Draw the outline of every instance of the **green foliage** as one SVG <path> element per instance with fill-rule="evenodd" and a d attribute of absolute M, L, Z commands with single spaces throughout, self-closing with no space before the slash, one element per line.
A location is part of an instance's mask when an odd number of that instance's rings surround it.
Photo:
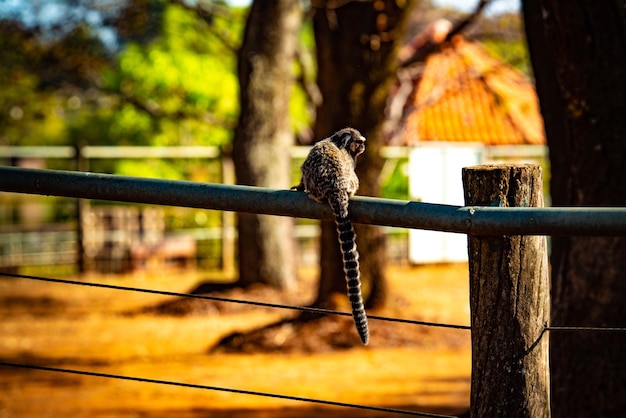
<path fill-rule="evenodd" d="M 103 145 L 218 145 L 229 141 L 238 110 L 237 95 L 236 62 L 233 46 L 225 44 L 224 39 L 236 42 L 243 28 L 244 11 L 236 9 L 204 19 L 181 5 L 156 3 L 135 0 L 128 2 L 117 22 L 117 34 L 124 47 L 118 54 L 108 51 L 96 35 L 100 29 L 85 22 L 72 22 L 73 30 L 46 33 L 45 28 L 29 29 L 19 22 L 5 19 L 0 22 L 0 34 L 5 44 L 0 53 L 0 76 L 9 82 L 0 94 L 0 122 L 4 128 L 0 138 L 1 143 L 18 145 L 41 144 L 85 143 Z"/>
<path fill-rule="evenodd" d="M 122 107 L 114 123 L 114 134 L 122 143 L 137 143 L 136 132 L 149 132 L 149 145 L 220 145 L 230 140 L 230 129 L 235 121 L 238 109 L 235 53 L 226 48 L 220 40 L 210 36 L 211 29 L 192 12 L 174 4 L 165 9 L 162 35 L 146 46 L 135 43 L 129 43 L 118 59 L 116 67 L 110 69 L 104 74 L 103 81 L 107 89 L 117 93 L 132 104 Z"/>
<path fill-rule="evenodd" d="M 18 145 L 59 144 L 65 142 L 65 132 L 66 98 L 51 89 L 42 87 L 47 79 L 41 64 L 46 63 L 44 48 L 36 38 L 34 31 L 25 28 L 15 22 L 4 21 L 0 23 L 0 38 L 3 42 L 3 46 L 0 50 L 0 78 L 3 82 L 3 87 L 0 91 L 0 125 L 3 129 L 0 133 L 0 145 Z"/>
<path fill-rule="evenodd" d="M 294 86 L 289 104 L 291 117 L 292 128 L 295 132 L 299 132 L 308 129 L 312 122 L 312 114 L 308 107 L 309 105 L 307 96 L 301 86 Z"/>
<path fill-rule="evenodd" d="M 0 143 L 17 145 L 66 144 L 117 145 L 222 145 L 230 142 L 238 111 L 238 86 L 236 66 L 236 52 L 242 36 L 247 10 L 243 8 L 229 8 L 220 2 L 209 2 L 204 13 L 184 3 L 156 1 L 130 0 L 117 12 L 114 6 L 100 10 L 109 30 L 115 30 L 119 50 L 108 49 L 98 35 L 104 27 L 102 22 L 96 23 L 69 16 L 62 17 L 53 26 L 66 29 L 27 28 L 18 21 L 0 17 L 0 35 L 6 45 L 0 51 L 0 77 L 8 82 L 0 94 L 0 123 L 4 128 L 0 136 Z M 301 34 L 303 57 L 294 67 L 294 75 L 311 83 L 316 73 L 311 52 L 314 41 L 310 23 Z M 307 96 L 302 88 L 296 86 L 290 105 L 294 130 L 308 130 L 312 117 Z M 128 172 L 128 163 L 116 167 Z M 70 11 L 71 6 L 59 9 Z"/>
<path fill-rule="evenodd" d="M 385 198 L 405 200 L 409 200 L 409 194 L 407 170 L 408 160 L 404 158 L 395 161 L 391 159 L 386 160 L 385 165 L 381 174 L 381 196 Z"/>
<path fill-rule="evenodd" d="M 0 125 L 3 129 L 0 133 L 0 145 L 36 145 L 43 144 L 50 145 L 66 143 L 65 118 L 64 120 L 65 106 L 63 98 L 51 93 L 43 94 L 36 94 L 34 86 L 36 80 L 28 74 L 23 74 L 13 77 L 9 88 L 4 89 L 4 94 L 0 93 Z"/>
<path fill-rule="evenodd" d="M 525 41 L 522 39 L 515 40 L 495 39 L 483 39 L 481 42 L 484 47 L 492 54 L 498 57 L 527 75 L 532 77 L 532 71 L 527 47 Z"/>
<path fill-rule="evenodd" d="M 299 38 L 299 52 L 297 61 L 294 65 L 294 78 L 299 81 L 294 86 L 290 102 L 290 112 L 293 130 L 297 133 L 307 130 L 313 123 L 315 111 L 313 103 L 305 90 L 305 85 L 314 84 L 317 71 L 315 59 L 313 55 L 315 44 L 312 22 L 309 20 L 305 20 L 302 25 Z"/>
<path fill-rule="evenodd" d="M 525 39 L 523 24 L 523 19 L 519 13 L 505 13 L 494 16 L 486 15 L 481 16 L 469 30 L 469 36 L 479 40 L 481 43 L 490 53 L 506 62 L 529 76 L 532 76 L 529 56 Z"/>

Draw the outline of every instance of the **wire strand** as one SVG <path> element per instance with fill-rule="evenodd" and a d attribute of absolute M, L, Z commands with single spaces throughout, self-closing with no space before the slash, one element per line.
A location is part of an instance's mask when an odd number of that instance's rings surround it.
<path fill-rule="evenodd" d="M 425 417 L 440 418 L 456 418 L 453 416 L 399 409 L 333 401 L 303 397 L 280 394 L 255 391 L 230 388 L 163 380 L 96 372 L 26 364 L 16 363 L 4 361 L 0 361 L 2 366 L 53 372 L 121 380 L 164 385 L 233 393 L 274 398 L 326 405 L 339 407 L 360 409 L 374 411 Z"/>
<path fill-rule="evenodd" d="M 327 315 L 350 316 L 352 313 L 322 308 L 298 306 L 254 301 L 236 299 L 206 295 L 201 295 L 140 288 L 123 286 L 89 282 L 77 281 L 20 274 L 0 272 L 0 276 L 57 283 L 102 288 L 116 290 L 137 292 L 169 296 L 207 300 L 229 303 L 245 304 L 262 307 L 303 311 Z M 463 325 L 449 324 L 390 317 L 372 315 L 368 315 L 368 319 L 393 322 L 405 323 L 415 325 L 466 330 L 470 330 L 471 326 Z"/>
<path fill-rule="evenodd" d="M 616 327 L 598 327 L 588 326 L 590 327 L 584 326 L 545 326 L 546 331 L 555 332 L 569 331 L 580 332 L 584 331 L 587 332 L 626 332 L 626 328 Z"/>
<path fill-rule="evenodd" d="M 45 277 L 4 272 L 0 272 L 0 276 L 65 284 L 102 288 L 116 290 L 137 292 L 169 296 L 207 300 L 229 303 L 245 304 L 255 306 L 271 308 L 304 311 L 327 315 L 348 316 L 352 313 L 322 308 L 290 305 L 228 298 L 208 295 L 201 295 L 123 286 L 89 282 L 77 281 Z M 369 319 L 382 321 L 404 323 L 415 325 L 455 329 L 466 330 L 471 330 L 471 326 L 454 324 L 439 323 L 400 318 L 372 315 L 368 315 Z M 626 327 L 605 327 L 583 326 L 545 326 L 542 332 L 592 332 L 626 332 Z"/>

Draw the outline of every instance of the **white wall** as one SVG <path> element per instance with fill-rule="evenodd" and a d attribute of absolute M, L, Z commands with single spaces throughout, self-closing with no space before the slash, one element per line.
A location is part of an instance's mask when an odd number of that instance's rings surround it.
<path fill-rule="evenodd" d="M 409 152 L 409 192 L 411 200 L 434 203 L 464 206 L 464 202 L 462 182 L 462 168 L 483 163 L 485 152 L 485 146 L 481 144 L 459 144 L 439 143 L 421 144 L 412 148 Z M 409 261 L 416 264 L 446 262 L 462 262 L 467 261 L 467 237 L 463 234 L 458 234 L 419 230 L 409 230 Z"/>

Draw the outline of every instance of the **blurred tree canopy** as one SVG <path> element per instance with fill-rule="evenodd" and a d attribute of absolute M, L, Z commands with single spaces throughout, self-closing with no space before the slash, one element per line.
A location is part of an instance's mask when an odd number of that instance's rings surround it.
<path fill-rule="evenodd" d="M 23 1 L 0 9 L 0 76 L 4 87 L 0 93 L 0 145 L 53 145 L 85 143 L 95 145 L 222 145 L 231 142 L 239 111 L 236 54 L 242 40 L 247 8 L 234 8 L 221 1 L 206 1 L 187 3 L 181 0 L 123 0 L 118 2 L 53 0 L 40 0 L 31 2 Z M 300 141 L 311 142 L 310 130 L 319 98 L 315 97 L 315 89 L 308 89 L 315 77 L 314 41 L 311 22 L 306 20 L 300 35 L 300 46 L 293 74 L 297 81 L 290 103 L 291 123 Z M 487 42 L 487 47 L 523 69 L 529 68 L 522 39 L 519 34 L 520 18 L 516 15 L 505 15 L 497 18 L 481 18 L 471 35 Z M 411 17 L 413 33 L 440 16 L 455 18 L 455 11 L 433 8 L 429 1 L 422 1 Z"/>
<path fill-rule="evenodd" d="M 41 16 L 33 25 L 5 15 L 0 22 L 0 37 L 5 45 L 0 53 L 0 75 L 8 83 L 0 94 L 1 122 L 5 128 L 0 141 L 5 145 L 50 144 L 76 144 L 80 142 L 103 145 L 219 145 L 228 141 L 238 110 L 236 99 L 237 86 L 234 51 L 226 43 L 220 32 L 224 32 L 236 42 L 242 27 L 244 10 L 223 8 L 224 12 L 212 14 L 210 19 L 201 19 L 196 12 L 174 3 L 131 1 L 117 11 L 106 10 L 98 20 L 86 11 L 82 20 L 72 16 L 72 9 L 57 2 L 60 17 Z M 68 25 L 73 27 L 62 31 L 57 28 Z"/>

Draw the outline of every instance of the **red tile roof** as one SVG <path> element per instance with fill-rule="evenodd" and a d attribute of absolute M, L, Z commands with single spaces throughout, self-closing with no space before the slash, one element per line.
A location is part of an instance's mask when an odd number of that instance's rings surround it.
<path fill-rule="evenodd" d="M 491 145 L 546 144 L 543 124 L 533 83 L 523 74 L 505 63 L 490 56 L 479 43 L 456 37 L 439 52 L 428 57 L 423 74 L 417 86 L 417 91 L 408 105 L 412 108 L 406 123 L 403 142 L 409 144 L 418 141 L 480 142 Z"/>

